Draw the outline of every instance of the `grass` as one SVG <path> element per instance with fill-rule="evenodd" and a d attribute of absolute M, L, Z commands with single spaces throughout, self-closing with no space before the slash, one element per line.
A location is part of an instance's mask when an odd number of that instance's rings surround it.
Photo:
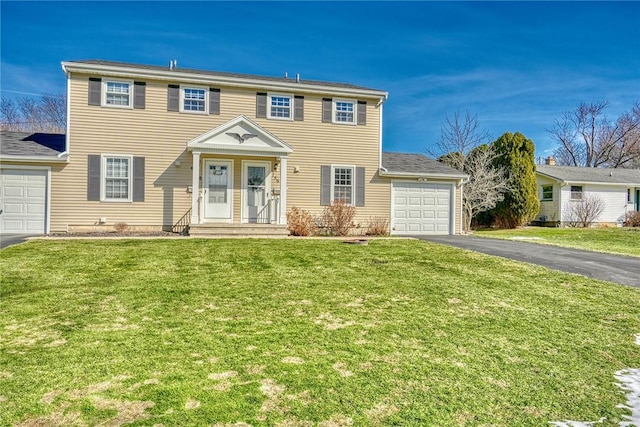
<path fill-rule="evenodd" d="M 640 290 L 433 244 L 409 240 L 376 240 L 367 246 L 347 245 L 335 240 L 184 240 L 34 241 L 1 251 L 0 326 L 0 425 L 106 425 L 323 426 L 540 426 L 560 420 L 594 421 L 606 416 L 605 425 L 616 425 L 627 412 L 617 406 L 626 400 L 613 375 L 618 370 L 639 365 L 640 347 L 633 342 L 640 331 Z"/>
<path fill-rule="evenodd" d="M 538 243 L 602 252 L 634 256 L 640 257 L 640 228 L 556 228 L 534 227 L 526 227 L 514 229 L 490 229 L 478 230 L 474 234 L 480 237 L 487 237 L 505 239 L 520 239 Z"/>

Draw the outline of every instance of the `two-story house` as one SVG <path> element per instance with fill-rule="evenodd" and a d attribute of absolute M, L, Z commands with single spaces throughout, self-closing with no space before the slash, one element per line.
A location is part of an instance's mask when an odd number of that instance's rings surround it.
<path fill-rule="evenodd" d="M 286 212 L 295 205 L 318 217 L 333 200 L 341 199 L 356 207 L 356 222 L 363 232 L 371 217 L 389 218 L 392 234 L 459 234 L 461 225 L 461 189 L 465 175 L 418 154 L 382 153 L 383 107 L 388 95 L 385 91 L 348 84 L 305 80 L 297 76 L 279 78 L 185 69 L 172 65 L 164 67 L 95 60 L 62 62 L 67 79 L 68 115 L 66 146 L 46 159 L 34 160 L 27 154 L 2 158 L 2 185 L 8 189 L 22 172 L 42 171 L 45 185 L 40 228 L 42 233 L 107 229 L 124 222 L 132 229 L 170 229 L 189 224 L 192 233 L 259 234 L 266 232 L 286 234 Z M 5 231 L 21 231 L 14 212 L 12 223 L 0 214 Z M 28 180 L 23 180 L 23 193 L 28 193 Z M 15 212 L 21 200 L 14 199 Z"/>

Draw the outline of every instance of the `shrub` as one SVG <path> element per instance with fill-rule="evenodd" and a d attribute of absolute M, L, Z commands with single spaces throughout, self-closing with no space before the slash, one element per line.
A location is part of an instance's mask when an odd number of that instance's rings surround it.
<path fill-rule="evenodd" d="M 376 216 L 378 217 L 369 218 L 368 225 L 367 229 L 365 234 L 372 236 L 383 236 L 389 234 L 389 222 L 388 218 L 384 217 L 380 217 Z"/>
<path fill-rule="evenodd" d="M 128 228 L 129 227 L 127 223 L 121 222 L 117 222 L 119 223 L 115 223 L 114 226 L 115 231 L 119 234 L 124 234 L 124 233 Z"/>
<path fill-rule="evenodd" d="M 317 232 L 317 226 L 314 220 L 308 211 L 294 207 L 287 212 L 287 222 L 290 235 L 297 236 L 311 236 Z"/>
<path fill-rule="evenodd" d="M 565 203 L 563 213 L 565 223 L 570 227 L 580 227 L 585 228 L 590 227 L 593 222 L 597 220 L 605 208 L 605 202 L 600 196 L 592 194 L 583 194 L 582 199 L 580 200 L 572 200 Z"/>
<path fill-rule="evenodd" d="M 344 236 L 348 235 L 351 229 L 355 227 L 353 220 L 355 216 L 356 210 L 354 206 L 348 204 L 341 200 L 336 200 L 330 205 L 325 207 L 321 220 L 325 233 L 332 236 Z"/>
<path fill-rule="evenodd" d="M 624 226 L 629 227 L 640 227 L 640 211 L 630 211 L 632 212 L 627 212 L 624 223 Z"/>

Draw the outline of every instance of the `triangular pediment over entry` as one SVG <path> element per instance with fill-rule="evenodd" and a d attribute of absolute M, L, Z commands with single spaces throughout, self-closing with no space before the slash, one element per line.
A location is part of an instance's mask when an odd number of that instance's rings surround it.
<path fill-rule="evenodd" d="M 294 150 L 279 138 L 246 117 L 241 115 L 193 139 L 187 143 L 188 150 L 193 152 L 238 155 L 267 156 L 286 156 Z"/>

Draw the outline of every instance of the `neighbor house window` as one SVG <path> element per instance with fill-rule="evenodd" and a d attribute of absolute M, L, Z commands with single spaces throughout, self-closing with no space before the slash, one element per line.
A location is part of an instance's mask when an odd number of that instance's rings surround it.
<path fill-rule="evenodd" d="M 333 118 L 335 123 L 346 123 L 355 124 L 355 101 L 339 100 L 333 100 Z"/>
<path fill-rule="evenodd" d="M 191 87 L 181 87 L 181 111 L 190 112 L 199 112 L 206 113 L 207 97 L 208 89 L 203 88 Z"/>
<path fill-rule="evenodd" d="M 119 81 L 103 81 L 104 89 L 104 96 L 103 105 L 107 106 L 128 107 L 132 106 L 131 102 L 132 86 L 131 82 Z"/>
<path fill-rule="evenodd" d="M 543 185 L 542 188 L 542 201 L 552 201 L 553 199 L 553 185 Z"/>
<path fill-rule="evenodd" d="M 632 203 L 632 193 L 631 189 L 627 189 L 627 203 Z"/>
<path fill-rule="evenodd" d="M 582 200 L 583 196 L 583 187 L 581 186 L 571 186 L 571 200 Z"/>
<path fill-rule="evenodd" d="M 269 95 L 269 118 L 286 119 L 292 119 L 292 96 L 288 95 Z"/>
<path fill-rule="evenodd" d="M 103 156 L 104 163 L 103 168 L 104 173 L 103 178 L 103 200 L 118 201 L 130 201 L 131 187 L 131 157 L 121 156 Z"/>
<path fill-rule="evenodd" d="M 348 204 L 353 204 L 354 186 L 354 167 L 335 166 L 333 170 L 332 192 L 332 196 L 331 200 L 336 201 L 342 201 Z"/>

